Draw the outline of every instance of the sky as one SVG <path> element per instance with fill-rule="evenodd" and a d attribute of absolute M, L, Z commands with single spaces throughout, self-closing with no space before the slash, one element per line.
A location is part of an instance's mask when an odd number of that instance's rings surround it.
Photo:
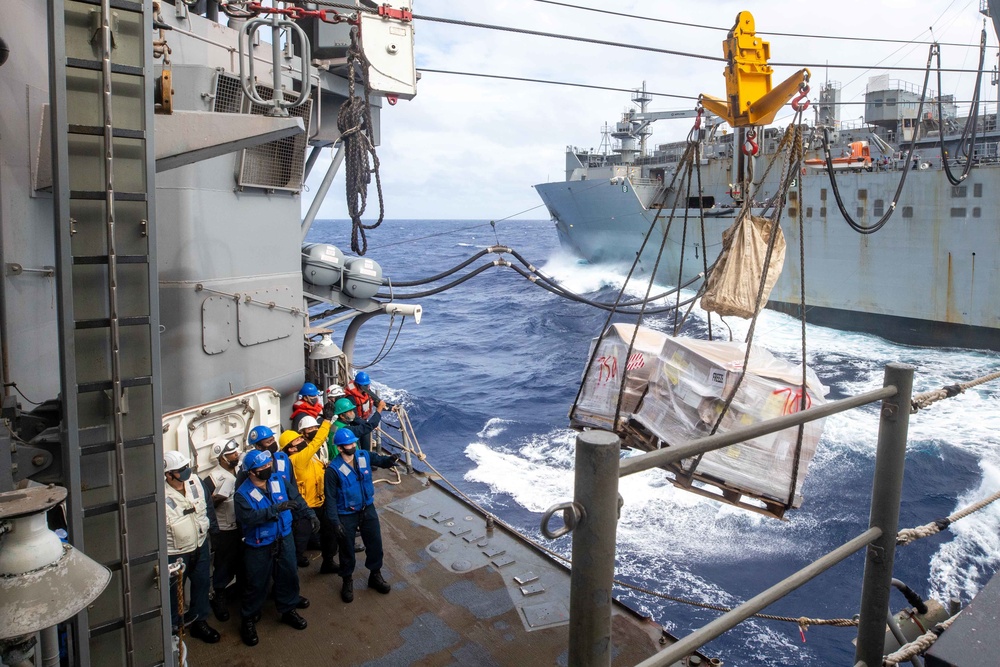
<path fill-rule="evenodd" d="M 386 218 L 456 220 L 549 219 L 531 185 L 564 179 L 566 146 L 599 147 L 603 123 L 614 123 L 631 104 L 629 93 L 433 73 L 422 74 L 415 99 L 382 108 L 380 158 Z M 751 2 L 668 0 L 559 0 L 564 4 L 721 28 L 714 30 L 604 14 L 537 0 L 414 0 L 413 14 L 590 38 L 721 57 L 723 42 L 739 11 L 750 11 L 763 38 L 770 42 L 771 62 L 871 65 L 872 70 L 812 68 L 813 100 L 824 79 L 842 84 L 842 102 L 862 102 L 869 77 L 887 72 L 877 66 L 925 67 L 928 49 L 925 44 L 882 43 L 767 35 L 772 32 L 926 41 L 932 39 L 964 46 L 942 46 L 942 67 L 975 69 L 983 20 L 977 0 L 843 0 L 833 3 L 774 0 Z M 724 63 L 616 47 L 581 43 L 415 19 L 414 24 L 416 66 L 422 68 L 539 79 L 629 89 L 643 86 L 652 92 L 694 96 L 704 93 L 725 97 Z M 319 218 L 347 219 L 342 168 L 320 209 Z M 654 123 L 654 143 L 683 139 L 692 125 L 690 119 Z M 971 98 L 975 75 L 944 74 L 942 89 L 963 101 Z M 330 160 L 327 150 L 312 172 L 302 201 L 306 210 Z M 655 96 L 649 110 L 692 109 L 694 101 Z M 986 74 L 982 94 L 991 113 L 996 110 L 997 90 Z M 890 77 L 921 85 L 923 72 L 890 72 Z M 843 106 L 841 120 L 861 117 L 863 106 Z M 775 66 L 774 85 L 800 68 Z M 377 215 L 377 197 L 371 184 L 367 222 Z M 996 65 L 997 48 L 987 50 L 986 70 Z M 778 113 L 776 125 L 788 124 L 791 113 Z M 988 24 L 988 44 L 995 48 L 997 36 Z"/>

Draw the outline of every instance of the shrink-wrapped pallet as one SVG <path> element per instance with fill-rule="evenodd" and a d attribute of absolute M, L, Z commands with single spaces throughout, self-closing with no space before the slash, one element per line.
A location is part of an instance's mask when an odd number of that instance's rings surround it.
<path fill-rule="evenodd" d="M 599 341 L 597 355 L 593 354 L 598 338 L 592 342 L 587 360 L 593 357 L 592 368 L 588 371 L 585 367 L 581 394 L 575 411 L 570 415 L 573 427 L 586 426 L 614 430 L 613 423 L 621 387 L 622 373 L 627 372 L 621 419 L 626 421 L 637 407 L 648 382 L 650 371 L 667 337 L 664 333 L 643 327 L 639 327 L 632 353 L 626 357 L 636 326 L 620 323 L 612 326 L 603 340 Z"/>
<path fill-rule="evenodd" d="M 740 377 L 746 349 L 743 343 L 712 341 L 667 337 L 649 375 L 649 386 L 635 419 L 668 445 L 677 445 L 710 434 L 725 403 Z M 723 487 L 788 504 L 792 482 L 798 428 L 791 428 L 705 454 L 694 472 L 708 481 L 719 481 Z M 801 367 L 779 359 L 764 349 L 753 346 L 746 373 L 716 433 L 723 433 L 800 410 Z M 790 505 L 797 508 L 801 503 L 801 489 L 822 432 L 822 420 L 805 424 L 796 480 L 796 491 Z M 812 370 L 807 371 L 806 408 L 825 402 L 826 389 Z M 683 468 L 689 469 L 694 461 L 684 461 Z"/>

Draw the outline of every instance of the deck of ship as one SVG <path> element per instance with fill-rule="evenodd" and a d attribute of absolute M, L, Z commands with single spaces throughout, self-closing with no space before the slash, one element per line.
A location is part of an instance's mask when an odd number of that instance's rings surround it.
<path fill-rule="evenodd" d="M 499 526 L 488 536 L 484 518 L 421 473 L 403 475 L 400 485 L 376 484 L 385 552 L 384 574 L 393 587 L 389 596 L 368 590 L 362 553 L 355 576 L 355 600 L 345 605 L 339 597 L 340 577 L 319 574 L 318 552 L 310 552 L 314 564 L 299 571 L 302 592 L 312 603 L 302 614 L 310 626 L 301 633 L 279 623 L 274 608 L 269 602 L 258 626 L 260 645 L 249 649 L 240 641 L 238 611 L 226 624 L 210 619 L 224 637 L 215 646 L 188 639 L 189 664 L 219 667 L 253 665 L 423 666 L 568 665 L 569 573 L 564 567 Z M 670 641 L 659 625 L 616 603 L 613 620 L 614 665 L 634 665 L 662 648 L 661 640 Z M 388 478 L 386 471 L 377 471 L 377 478 Z M 522 586 L 514 578 L 530 581 Z"/>

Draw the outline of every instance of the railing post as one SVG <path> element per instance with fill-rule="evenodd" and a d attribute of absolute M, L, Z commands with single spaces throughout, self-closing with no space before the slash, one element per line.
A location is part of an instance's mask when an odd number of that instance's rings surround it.
<path fill-rule="evenodd" d="M 885 368 L 884 386 L 894 385 L 897 389 L 896 395 L 884 400 L 882 405 L 870 513 L 870 527 L 881 528 L 882 536 L 868 547 L 864 574 L 857 645 L 855 660 L 870 665 L 882 665 L 886 621 L 893 567 L 905 459 L 914 367 L 906 364 L 890 363 Z"/>
<path fill-rule="evenodd" d="M 610 667 L 612 655 L 611 619 L 617 521 L 619 512 L 618 493 L 620 442 L 618 436 L 610 432 L 595 430 L 581 433 L 576 441 L 574 504 L 582 511 L 573 531 L 568 664 L 577 667 Z"/>

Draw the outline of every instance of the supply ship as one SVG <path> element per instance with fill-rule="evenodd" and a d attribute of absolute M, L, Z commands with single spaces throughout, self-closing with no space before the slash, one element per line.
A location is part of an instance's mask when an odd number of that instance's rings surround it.
<path fill-rule="evenodd" d="M 605 132 L 604 150 L 567 148 L 565 180 L 534 186 L 550 214 L 564 249 L 590 263 L 631 267 L 651 226 L 655 229 L 639 258 L 636 273 L 644 282 L 652 271 L 665 231 L 668 237 L 654 278 L 662 284 L 700 288 L 700 276 L 720 253 L 722 232 L 730 226 L 744 201 L 750 198 L 754 212 L 771 214 L 780 196 L 788 203 L 782 222 L 790 253 L 798 249 L 798 218 L 801 213 L 805 262 L 788 259 L 766 306 L 797 315 L 804 272 L 806 313 L 810 323 L 855 331 L 872 332 L 902 343 L 992 349 L 1000 347 L 1000 316 L 994 296 L 1000 291 L 1000 257 L 996 254 L 1000 224 L 990 198 L 1000 190 L 1000 136 L 996 113 L 980 113 L 978 119 L 958 117 L 955 96 L 880 74 L 867 82 L 863 122 L 842 120 L 839 82 L 813 83 L 813 107 L 804 113 L 806 155 L 796 184 L 785 194 L 779 186 L 781 168 L 764 170 L 777 148 L 783 129 L 767 126 L 751 137 L 757 155 L 745 156 L 748 128 L 731 129 L 718 118 L 709 118 L 702 143 L 700 174 L 702 193 L 672 183 L 688 141 L 659 144 L 649 149 L 652 121 L 696 116 L 694 112 L 649 112 L 652 96 L 640 88 L 632 95 L 633 108 Z M 960 172 L 971 162 L 967 177 L 955 186 L 946 177 L 944 160 L 951 171 Z M 878 231 L 860 233 L 845 220 L 847 215 L 861 228 L 871 228 L 887 214 L 892 216 Z M 742 192 L 742 178 L 752 167 L 754 178 L 748 192 Z M 996 20 L 1000 7 L 983 2 L 983 10 Z M 895 199 L 903 169 L 909 170 L 901 196 Z M 823 144 L 828 142 L 832 166 L 827 170 Z M 970 119 L 978 122 L 969 143 Z M 843 204 L 838 206 L 832 176 Z M 675 201 L 674 223 L 667 225 Z"/>

